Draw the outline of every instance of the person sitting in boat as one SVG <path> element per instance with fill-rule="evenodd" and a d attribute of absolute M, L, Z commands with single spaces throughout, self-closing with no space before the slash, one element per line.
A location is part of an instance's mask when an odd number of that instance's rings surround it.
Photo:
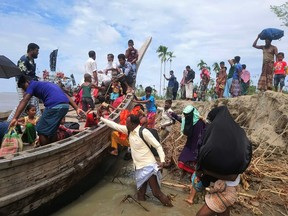
<path fill-rule="evenodd" d="M 22 137 L 23 144 L 24 143 L 28 143 L 34 145 L 35 141 L 37 137 L 36 130 L 36 125 L 39 119 L 40 118 L 36 116 L 36 106 L 32 104 L 28 104 L 28 105 L 26 108 L 26 114 L 28 115 L 18 120 L 19 124 L 19 125 L 23 125 L 25 129 L 24 130 Z"/>
<path fill-rule="evenodd" d="M 65 117 L 63 117 L 59 126 L 57 130 L 57 139 L 58 141 L 69 137 L 73 135 L 82 131 L 84 130 L 82 129 L 71 129 L 65 126 Z"/>
<path fill-rule="evenodd" d="M 112 88 L 112 92 L 110 94 L 110 102 L 112 105 L 114 101 L 121 95 L 122 95 L 123 91 L 121 85 L 121 83 L 115 80 L 116 81 L 113 81 L 111 88 Z"/>
<path fill-rule="evenodd" d="M 43 101 L 45 108 L 42 115 L 39 120 L 36 128 L 39 138 L 39 145 L 46 145 L 53 142 L 57 140 L 57 130 L 63 117 L 66 115 L 69 109 L 69 103 L 75 109 L 78 115 L 85 112 L 77 107 L 73 99 L 63 92 L 59 86 L 53 83 L 49 82 L 28 80 L 25 76 L 21 76 L 18 81 L 18 87 L 23 89 L 25 92 L 24 98 L 21 100 L 16 110 L 16 112 L 9 126 L 10 127 L 16 126 L 18 122 L 20 114 L 21 114 L 27 105 L 31 97 L 35 96 Z"/>
<path fill-rule="evenodd" d="M 134 42 L 131 38 L 128 42 L 128 48 L 125 52 L 125 56 L 127 59 L 127 61 L 131 63 L 132 67 L 134 72 L 136 73 L 136 67 L 137 67 L 136 63 L 138 59 L 138 50 L 134 48 Z"/>
<path fill-rule="evenodd" d="M 98 127 L 99 119 L 99 117 L 98 117 L 96 112 L 94 112 L 91 110 L 90 110 L 86 112 L 86 117 L 85 124 L 84 128 L 90 128 L 94 127 L 92 128 Z"/>
<path fill-rule="evenodd" d="M 113 121 L 101 117 L 100 120 L 104 123 L 109 127 L 113 129 L 128 135 L 128 139 L 130 144 L 131 150 L 131 154 L 135 168 L 135 176 L 137 188 L 137 199 L 141 201 L 146 201 L 146 192 L 148 184 L 152 190 L 153 195 L 165 206 L 172 207 L 171 198 L 163 193 L 160 188 L 161 168 L 162 170 L 165 162 L 165 154 L 161 145 L 149 130 L 145 129 L 143 131 L 143 136 L 147 143 L 152 146 L 156 148 L 161 162 L 157 162 L 153 154 L 150 149 L 139 135 L 140 123 L 139 117 L 131 114 L 126 118 L 126 126 L 118 124 Z"/>
<path fill-rule="evenodd" d="M 118 57 L 119 65 L 117 66 L 119 74 L 116 79 L 122 83 L 125 86 L 124 93 L 133 93 L 134 90 L 133 90 L 132 86 L 135 79 L 135 73 L 130 62 L 126 61 L 125 55 L 123 54 L 119 54 Z"/>
<path fill-rule="evenodd" d="M 98 85 L 101 86 L 106 86 L 104 87 L 108 88 L 110 84 L 112 79 L 117 77 L 118 73 L 118 71 L 116 63 L 112 62 L 114 61 L 114 55 L 110 53 L 111 54 L 107 54 L 107 64 L 106 69 L 97 71 L 98 73 Z"/>
<path fill-rule="evenodd" d="M 132 114 L 138 116 L 140 120 L 140 125 L 144 127 L 148 126 L 147 125 L 147 119 L 145 115 L 144 108 L 145 107 L 141 104 L 136 104 L 132 110 L 131 109 L 131 113 L 129 110 L 122 110 L 120 114 L 120 124 L 122 125 L 126 125 L 126 120 L 128 116 L 128 115 Z M 130 146 L 127 135 L 117 131 L 113 131 L 111 134 L 111 146 L 113 150 L 110 153 L 113 155 L 117 156 L 118 154 L 118 144 L 119 144 L 123 146 L 130 147 Z"/>
<path fill-rule="evenodd" d="M 104 118 L 108 119 L 110 115 L 113 111 L 115 108 L 111 105 L 109 103 L 103 102 L 100 106 L 97 111 L 97 115 L 100 117 L 104 117 Z"/>

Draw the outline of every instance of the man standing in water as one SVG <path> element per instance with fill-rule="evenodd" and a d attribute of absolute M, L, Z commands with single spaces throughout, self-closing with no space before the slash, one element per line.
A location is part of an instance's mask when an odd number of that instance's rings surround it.
<path fill-rule="evenodd" d="M 38 56 L 40 47 L 37 44 L 33 43 L 29 43 L 27 49 L 27 53 L 20 58 L 17 64 L 23 75 L 24 75 L 30 80 L 38 81 L 38 77 L 36 75 L 36 64 L 33 60 L 38 58 Z M 36 106 L 36 116 L 41 116 L 41 111 L 39 105 L 39 100 L 35 97 L 33 96 L 28 103 L 28 104 L 32 104 Z M 19 100 L 20 102 L 23 98 L 23 90 L 20 88 L 16 88 L 18 94 Z M 8 118 L 8 122 L 12 120 L 15 114 L 16 111 L 16 107 L 11 113 Z M 16 77 L 16 84 L 18 81 L 19 77 Z"/>
<path fill-rule="evenodd" d="M 148 184 L 152 190 L 153 195 L 165 206 L 171 207 L 173 206 L 169 197 L 164 194 L 160 189 L 160 178 L 161 174 L 160 171 L 163 167 L 165 160 L 165 155 L 163 149 L 161 145 L 155 138 L 149 130 L 143 128 L 143 137 L 145 141 L 156 149 L 160 158 L 160 163 L 157 162 L 153 154 L 143 140 L 139 135 L 140 123 L 139 117 L 135 115 L 128 115 L 126 122 L 126 126 L 118 124 L 110 120 L 101 117 L 100 120 L 113 129 L 128 135 L 128 138 L 131 149 L 131 154 L 135 168 L 135 174 L 137 189 L 138 190 L 137 195 L 138 200 L 145 201 L 146 199 L 145 195 Z"/>
<path fill-rule="evenodd" d="M 263 57 L 262 72 L 258 82 L 258 89 L 261 91 L 272 90 L 273 74 L 273 70 L 274 60 L 278 52 L 278 51 L 277 47 L 272 45 L 271 42 L 273 40 L 269 39 L 265 39 L 265 45 L 257 45 L 257 41 L 259 40 L 260 36 L 258 35 L 252 46 L 257 49 L 262 49 L 263 51 Z"/>

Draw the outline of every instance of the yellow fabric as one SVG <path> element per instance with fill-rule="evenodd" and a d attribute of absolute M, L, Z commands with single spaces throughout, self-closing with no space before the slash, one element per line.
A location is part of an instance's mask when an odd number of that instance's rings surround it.
<path fill-rule="evenodd" d="M 128 140 L 129 139 L 122 140 L 124 139 L 121 139 L 118 131 L 113 131 L 111 134 L 111 147 L 115 148 L 116 149 L 118 148 L 118 144 L 122 145 L 123 146 L 128 146 L 128 147 L 130 146 Z"/>

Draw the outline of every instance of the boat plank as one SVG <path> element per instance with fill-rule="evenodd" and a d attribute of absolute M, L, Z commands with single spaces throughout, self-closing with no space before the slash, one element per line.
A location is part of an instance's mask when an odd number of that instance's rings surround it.
<path fill-rule="evenodd" d="M 61 151 L 61 154 L 46 156 L 49 158 L 43 159 L 39 159 L 42 161 L 34 161 L 34 163 L 29 163 L 25 166 L 23 166 L 15 172 L 14 170 L 9 169 L 1 175 L 0 184 L 0 190 L 3 194 L 10 193 L 18 190 L 22 188 L 24 183 L 28 187 L 34 184 L 37 184 L 37 182 L 45 180 L 57 175 L 67 168 L 72 167 L 82 161 L 86 158 L 92 155 L 102 147 L 100 143 L 108 145 L 110 144 L 109 137 L 111 130 L 106 130 L 108 131 L 102 132 L 105 136 L 101 136 L 97 141 L 97 143 L 93 143 L 93 139 L 88 139 L 84 142 L 92 144 L 90 145 L 76 145 L 71 148 Z M 10 183 L 9 185 L 5 184 L 10 178 Z M 14 178 L 11 182 L 11 178 L 12 174 Z M 59 166 L 60 163 L 64 166 Z M 25 181 L 22 180 L 25 179 Z"/>

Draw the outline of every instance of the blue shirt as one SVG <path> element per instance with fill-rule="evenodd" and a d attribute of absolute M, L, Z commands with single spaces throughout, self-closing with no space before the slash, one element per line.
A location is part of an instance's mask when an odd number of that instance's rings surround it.
<path fill-rule="evenodd" d="M 38 98 L 42 100 L 46 108 L 51 108 L 57 105 L 65 103 L 67 104 L 69 103 L 69 99 L 68 98 L 61 88 L 57 85 L 53 83 L 49 82 L 38 81 L 34 81 L 32 80 L 26 90 L 26 94 L 27 93 Z"/>
<path fill-rule="evenodd" d="M 132 64 L 130 62 L 126 61 L 124 64 L 124 65 L 119 64 L 118 67 L 122 70 L 125 75 L 126 76 L 130 76 L 132 77 L 134 73 L 134 71 L 132 67 Z"/>
<path fill-rule="evenodd" d="M 235 80 L 239 80 L 239 72 L 243 71 L 242 70 L 242 65 L 240 63 L 236 63 L 234 68 L 233 79 Z"/>
<path fill-rule="evenodd" d="M 175 81 L 175 76 L 173 75 L 171 75 L 168 81 L 168 87 L 174 87 Z"/>
<path fill-rule="evenodd" d="M 155 103 L 154 95 L 153 97 L 151 94 L 149 98 L 146 98 L 146 95 L 142 97 L 141 100 L 149 100 L 148 104 L 147 102 L 146 104 L 146 108 L 148 112 L 152 112 L 156 113 L 157 109 Z"/>

